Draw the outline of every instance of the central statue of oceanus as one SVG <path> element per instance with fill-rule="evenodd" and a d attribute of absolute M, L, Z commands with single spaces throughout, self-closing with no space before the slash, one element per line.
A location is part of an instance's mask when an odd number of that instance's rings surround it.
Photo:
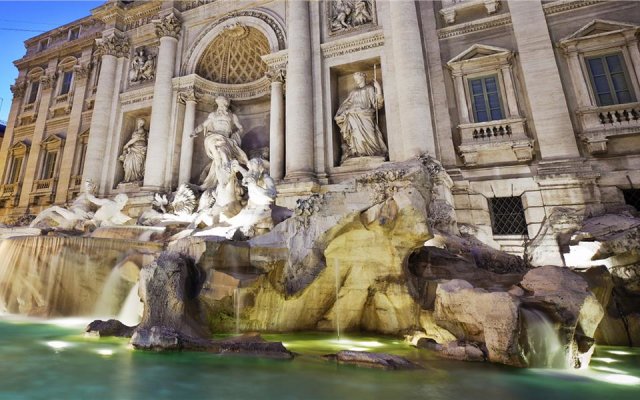
<path fill-rule="evenodd" d="M 211 160 L 209 170 L 201 185 L 201 189 L 205 190 L 210 189 L 215 189 L 220 181 L 225 181 L 222 177 L 223 174 L 227 174 L 232 161 L 237 161 L 242 165 L 248 165 L 248 158 L 244 151 L 240 148 L 242 135 L 244 131 L 237 115 L 229 110 L 230 100 L 223 96 L 218 96 L 216 99 L 217 109 L 209 114 L 206 120 L 196 128 L 191 137 L 195 137 L 202 133 L 205 138 L 204 144 L 206 154 Z"/>

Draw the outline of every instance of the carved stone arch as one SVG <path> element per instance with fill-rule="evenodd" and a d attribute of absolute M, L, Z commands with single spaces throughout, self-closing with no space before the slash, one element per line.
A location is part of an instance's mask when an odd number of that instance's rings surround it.
<path fill-rule="evenodd" d="M 200 60 L 207 50 L 210 44 L 222 33 L 230 26 L 239 25 L 255 29 L 266 37 L 271 54 L 277 52 L 286 48 L 286 31 L 283 24 L 277 17 L 267 10 L 259 9 L 252 9 L 232 12 L 223 16 L 215 21 L 202 32 L 201 32 L 187 52 L 184 63 L 181 68 L 181 74 L 184 75 L 194 74 Z"/>
<path fill-rule="evenodd" d="M 37 79 L 45 74 L 45 69 L 39 66 L 38 67 L 32 68 L 27 74 L 27 78 L 30 80 Z"/>
<path fill-rule="evenodd" d="M 76 57 L 72 56 L 67 56 L 58 63 L 58 71 L 66 71 L 70 70 L 78 63 L 78 59 Z"/>

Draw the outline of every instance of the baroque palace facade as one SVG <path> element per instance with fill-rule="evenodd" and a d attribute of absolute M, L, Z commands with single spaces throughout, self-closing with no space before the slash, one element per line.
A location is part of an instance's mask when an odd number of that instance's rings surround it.
<path fill-rule="evenodd" d="M 440 161 L 451 177 L 449 199 L 459 223 L 468 224 L 478 237 L 511 252 L 521 253 L 524 238 L 533 238 L 555 207 L 568 207 L 586 210 L 637 202 L 640 185 L 640 7 L 633 1 L 556 0 L 550 1 L 449 0 L 437 1 L 375 0 L 308 1 L 263 0 L 109 1 L 83 18 L 25 41 L 26 55 L 14 63 L 20 72 L 12 89 L 14 97 L 0 153 L 0 214 L 5 222 L 75 198 L 84 180 L 92 179 L 102 197 L 127 193 L 132 216 L 149 206 L 155 192 L 173 190 L 182 183 L 200 183 L 210 163 L 201 135 L 192 137 L 215 109 L 230 118 L 213 118 L 211 124 L 230 122 L 246 155 L 268 159 L 271 175 L 278 185 L 278 204 L 291 206 L 301 196 L 328 191 L 352 190 L 349 179 L 382 163 L 402 161 L 428 153 Z"/>

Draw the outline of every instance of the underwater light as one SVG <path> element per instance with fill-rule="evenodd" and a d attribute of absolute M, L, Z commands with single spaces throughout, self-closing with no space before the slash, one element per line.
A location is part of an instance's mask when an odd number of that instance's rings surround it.
<path fill-rule="evenodd" d="M 114 354 L 114 351 L 110 349 L 100 349 L 96 350 L 96 353 L 103 356 L 110 356 Z"/>
<path fill-rule="evenodd" d="M 595 378 L 609 383 L 623 385 L 640 385 L 640 378 L 628 375 L 616 374 L 604 374 Z"/>
<path fill-rule="evenodd" d="M 608 372 L 616 374 L 626 374 L 626 372 L 621 370 L 604 366 L 594 366 L 593 369 L 600 371 Z"/>
<path fill-rule="evenodd" d="M 53 340 L 55 341 L 49 341 L 45 342 L 46 345 L 52 348 L 57 351 L 60 350 L 64 349 L 71 346 L 71 344 L 67 342 L 61 341 L 57 341 Z"/>
<path fill-rule="evenodd" d="M 591 360 L 602 361 L 600 362 L 611 363 L 617 362 L 620 360 L 612 359 L 614 358 L 604 357 L 595 357 Z"/>
<path fill-rule="evenodd" d="M 633 353 L 627 351 L 617 350 L 608 350 L 608 354 L 609 353 L 617 355 L 632 355 Z"/>

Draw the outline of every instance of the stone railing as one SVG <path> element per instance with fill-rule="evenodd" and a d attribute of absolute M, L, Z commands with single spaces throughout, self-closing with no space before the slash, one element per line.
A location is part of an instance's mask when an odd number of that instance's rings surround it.
<path fill-rule="evenodd" d="M 53 191 L 53 188 L 56 181 L 53 177 L 48 179 L 42 179 L 34 181 L 33 191 L 36 192 L 49 192 Z"/>
<path fill-rule="evenodd" d="M 512 138 L 526 138 L 525 127 L 525 120 L 520 118 L 518 119 L 508 119 L 459 125 L 459 128 L 462 140 L 462 144 L 472 144 L 480 142 L 493 141 L 508 141 Z"/>
<path fill-rule="evenodd" d="M 459 151 L 465 165 L 470 166 L 498 163 L 525 162 L 533 159 L 533 141 L 527 137 L 525 127 L 525 118 L 512 118 L 508 119 L 459 125 L 461 140 Z"/>
<path fill-rule="evenodd" d="M 592 154 L 607 153 L 607 144 L 608 138 L 618 136 L 640 133 L 640 102 L 622 104 L 600 107 L 592 107 L 579 110 L 576 112 L 581 128 L 580 137 L 586 145 L 588 151 Z"/>
<path fill-rule="evenodd" d="M 500 1 L 498 0 L 442 0 L 442 8 L 439 12 L 443 17 L 446 23 L 450 25 L 455 23 L 456 15 L 460 11 L 480 6 L 484 6 L 488 14 L 494 14 L 498 9 Z"/>
<path fill-rule="evenodd" d="M 12 197 L 18 194 L 19 187 L 19 183 L 11 183 L 9 184 L 4 184 L 0 186 L 0 198 L 5 198 Z"/>
<path fill-rule="evenodd" d="M 71 109 L 73 98 L 72 94 L 68 93 L 69 94 L 60 95 L 56 97 L 53 105 L 49 110 L 51 118 L 62 115 L 69 114 Z"/>

